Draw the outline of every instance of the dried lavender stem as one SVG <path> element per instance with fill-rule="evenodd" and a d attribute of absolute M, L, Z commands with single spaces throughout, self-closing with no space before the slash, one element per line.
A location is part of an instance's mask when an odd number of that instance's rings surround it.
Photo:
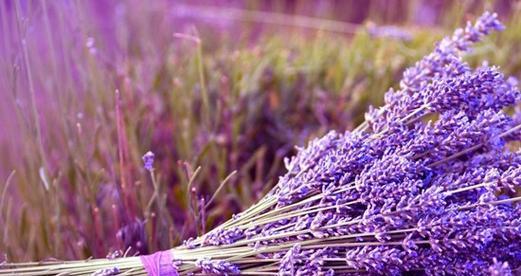
<path fill-rule="evenodd" d="M 471 152 L 480 148 L 485 145 L 483 144 L 485 143 L 480 143 L 476 145 L 459 152 L 439 161 L 432 163 L 431 166 L 436 166 L 457 158 L 467 153 Z M 516 131 L 521 129 L 521 124 L 518 125 L 506 131 L 499 135 L 497 137 L 502 138 L 515 132 Z"/>
<path fill-rule="evenodd" d="M 355 204 L 360 203 L 360 200 L 356 200 L 354 201 L 348 202 L 340 205 L 323 207 L 318 206 L 314 206 L 291 212 L 286 213 L 281 215 L 272 217 L 268 219 L 263 220 L 259 220 L 249 224 L 238 226 L 244 228 L 248 228 L 268 224 L 266 223 L 274 222 L 299 216 L 318 212 L 347 206 Z"/>
<path fill-rule="evenodd" d="M 292 204 L 279 208 L 271 210 L 270 211 L 258 216 L 247 219 L 248 220 L 241 221 L 242 223 L 251 221 L 255 221 L 261 218 L 269 216 L 289 210 L 322 198 L 324 196 L 321 194 L 315 194 L 311 195 L 308 195 L 311 197 L 301 199 L 301 200 Z M 354 186 L 349 186 L 347 187 L 341 186 L 331 191 L 331 194 L 335 194 L 343 192 L 348 191 L 355 188 Z M 355 183 L 353 181 L 352 183 L 346 184 L 347 185 L 351 185 Z"/>
<path fill-rule="evenodd" d="M 234 220 L 229 220 L 221 225 L 215 228 L 204 235 L 199 237 L 194 240 L 194 244 L 197 245 L 201 244 L 205 236 L 211 233 L 213 233 L 221 229 L 228 228 L 240 223 L 243 216 L 246 218 L 252 216 L 253 216 L 266 210 L 272 206 L 276 203 L 276 199 L 272 197 L 269 197 L 248 209 L 252 211 L 245 213 L 245 215 L 241 215 L 238 219 Z M 180 246 L 180 248 L 186 248 L 186 246 L 182 245 L 184 246 Z"/>
<path fill-rule="evenodd" d="M 464 210 L 480 206 L 495 205 L 497 205 L 505 203 L 510 203 L 518 201 L 521 201 L 521 196 L 517 196 L 519 197 L 516 197 L 500 200 L 483 203 L 479 203 L 465 206 L 458 207 L 458 210 Z"/>

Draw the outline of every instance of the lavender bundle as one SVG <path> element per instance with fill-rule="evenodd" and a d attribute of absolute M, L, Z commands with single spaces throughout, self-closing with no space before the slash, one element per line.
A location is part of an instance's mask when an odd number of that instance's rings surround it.
<path fill-rule="evenodd" d="M 398 90 L 391 89 L 386 93 L 384 106 L 369 111 L 363 124 L 352 132 L 340 133 L 333 131 L 301 148 L 296 156 L 286 160 L 287 173 L 281 177 L 275 188 L 256 204 L 203 236 L 185 241 L 182 246 L 147 257 L 135 257 L 56 263 L 5 265 L 0 270 L 0 276 L 12 273 L 19 275 L 118 275 L 206 275 L 211 274 L 242 275 L 399 275 L 406 272 L 433 275 L 510 275 L 521 266 L 521 205 L 517 204 L 521 199 L 517 194 L 521 181 L 521 150 L 514 150 L 511 142 L 520 140 L 521 120 L 518 112 L 513 115 L 509 107 L 515 106 L 521 99 L 516 80 L 503 75 L 498 68 L 484 64 L 474 69 L 462 60 L 462 55 L 484 36 L 503 28 L 495 14 L 485 13 L 476 22 L 456 31 L 437 45 L 434 51 L 405 71 Z"/>

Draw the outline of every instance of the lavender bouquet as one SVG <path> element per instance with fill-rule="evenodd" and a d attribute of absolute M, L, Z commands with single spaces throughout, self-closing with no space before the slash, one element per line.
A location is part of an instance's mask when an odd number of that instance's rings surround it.
<path fill-rule="evenodd" d="M 405 71 L 398 90 L 391 89 L 386 93 L 384 106 L 370 109 L 366 115 L 366 121 L 352 132 L 340 133 L 332 131 L 323 137 L 312 141 L 295 156 L 286 160 L 287 172 L 267 195 L 256 204 L 203 236 L 188 240 L 181 246 L 148 256 L 89 260 L 85 261 L 7 264 L 0 268 L 0 274 L 35 275 L 203 275 L 214 274 L 237 275 L 400 275 L 404 273 L 436 275 L 511 275 L 521 266 L 521 207 L 518 189 L 521 184 L 521 151 L 513 148 L 521 136 L 521 112 L 512 109 L 521 99 L 516 80 L 503 75 L 498 68 L 485 63 L 474 69 L 462 60 L 462 55 L 484 36 L 503 28 L 495 14 L 485 13 L 478 20 L 439 42 L 433 52 Z"/>

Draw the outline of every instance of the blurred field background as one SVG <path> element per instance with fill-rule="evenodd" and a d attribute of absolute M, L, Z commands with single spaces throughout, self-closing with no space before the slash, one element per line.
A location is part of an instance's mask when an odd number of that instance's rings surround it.
<path fill-rule="evenodd" d="M 506 31 L 480 44 L 469 60 L 487 59 L 515 76 L 521 76 L 521 4 L 511 1 L 205 1 L 71 1 L 0 1 L 0 260 L 73 259 L 104 256 L 114 250 L 131 248 L 130 254 L 147 253 L 172 247 L 189 237 L 203 233 L 258 200 L 277 180 L 284 171 L 282 159 L 294 153 L 294 145 L 304 146 L 306 141 L 331 129 L 348 130 L 359 124 L 368 105 L 379 105 L 386 89 L 397 86 L 402 71 L 432 49 L 436 40 L 486 10 L 497 11 L 507 26 Z M 142 166 L 141 156 L 149 150 L 156 154 L 155 173 L 158 185 L 154 185 L 149 174 Z"/>

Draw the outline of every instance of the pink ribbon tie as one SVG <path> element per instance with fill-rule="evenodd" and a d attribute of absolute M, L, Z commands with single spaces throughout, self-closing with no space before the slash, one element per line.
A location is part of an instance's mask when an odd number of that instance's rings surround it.
<path fill-rule="evenodd" d="M 173 256 L 170 250 L 165 250 L 167 251 L 162 251 L 149 255 L 140 256 L 140 259 L 148 275 L 149 276 L 177 276 L 179 275 L 176 268 L 173 263 Z"/>

